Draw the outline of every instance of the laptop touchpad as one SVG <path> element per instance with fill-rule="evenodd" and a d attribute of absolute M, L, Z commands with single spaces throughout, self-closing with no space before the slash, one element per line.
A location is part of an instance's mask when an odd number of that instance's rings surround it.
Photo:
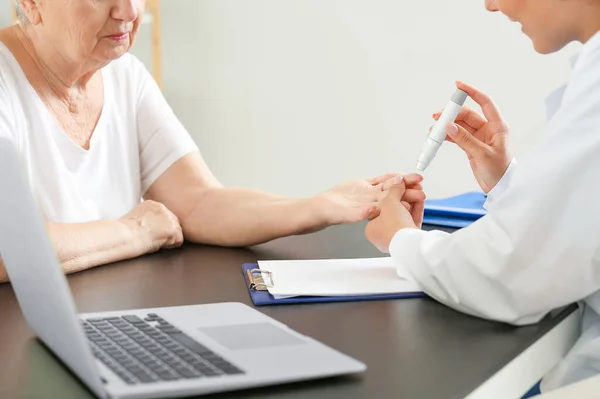
<path fill-rule="evenodd" d="M 222 345 L 232 350 L 254 349 L 278 346 L 285 346 L 305 344 L 304 341 L 291 334 L 284 329 L 269 323 L 256 323 L 252 324 L 245 324 L 200 328 L 199 330 Z"/>

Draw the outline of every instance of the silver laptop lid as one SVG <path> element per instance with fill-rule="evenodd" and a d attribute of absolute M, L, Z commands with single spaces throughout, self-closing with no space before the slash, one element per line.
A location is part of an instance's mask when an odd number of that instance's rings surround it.
<path fill-rule="evenodd" d="M 21 168 L 16 150 L 9 140 L 0 137 L 0 254 L 26 321 L 41 340 L 93 391 L 100 397 L 106 396 L 95 361 L 80 324 L 68 284 L 59 264 L 46 232 L 42 219 L 37 210 Z"/>

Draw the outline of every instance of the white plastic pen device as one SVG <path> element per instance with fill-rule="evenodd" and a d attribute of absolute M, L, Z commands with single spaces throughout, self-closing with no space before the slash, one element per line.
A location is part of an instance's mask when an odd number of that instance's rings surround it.
<path fill-rule="evenodd" d="M 433 127 L 430 133 L 418 159 L 416 168 L 418 172 L 423 172 L 429 165 L 444 141 L 446 136 L 446 125 L 455 121 L 468 95 L 467 93 L 459 89 L 457 90 L 443 111 L 440 117 Z"/>

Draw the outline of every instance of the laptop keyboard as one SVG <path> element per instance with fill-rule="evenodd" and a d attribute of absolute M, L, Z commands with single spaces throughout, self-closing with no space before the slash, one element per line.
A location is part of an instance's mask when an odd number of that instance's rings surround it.
<path fill-rule="evenodd" d="M 82 320 L 82 325 L 96 358 L 109 368 L 128 384 L 148 383 L 241 374 L 244 372 L 155 314 L 148 314 L 145 320 L 133 315 L 119 317 L 97 318 Z"/>

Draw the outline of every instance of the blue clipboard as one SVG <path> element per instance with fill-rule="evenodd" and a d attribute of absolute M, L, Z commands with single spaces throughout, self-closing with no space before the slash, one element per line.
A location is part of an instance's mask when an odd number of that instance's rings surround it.
<path fill-rule="evenodd" d="M 358 296 L 302 296 L 280 299 L 276 299 L 267 291 L 255 290 L 250 287 L 251 283 L 246 276 L 246 271 L 258 268 L 258 264 L 247 263 L 242 266 L 242 271 L 247 288 L 252 301 L 255 306 L 292 304 L 315 303 L 344 302 L 362 301 L 395 299 L 418 298 L 427 296 L 422 292 L 414 292 L 390 294 L 362 295 Z"/>
<path fill-rule="evenodd" d="M 423 224 L 461 228 L 465 227 L 482 217 L 487 213 L 483 206 L 486 200 L 485 194 L 481 192 L 471 192 L 443 199 L 426 200 L 425 204 L 424 219 Z"/>

